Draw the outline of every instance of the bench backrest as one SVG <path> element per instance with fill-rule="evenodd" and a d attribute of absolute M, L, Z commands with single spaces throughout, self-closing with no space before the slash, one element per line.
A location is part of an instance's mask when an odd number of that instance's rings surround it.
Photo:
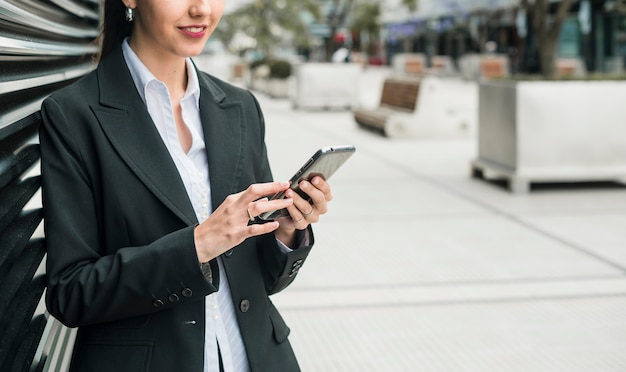
<path fill-rule="evenodd" d="M 557 75 L 561 76 L 572 77 L 580 77 L 586 75 L 586 69 L 584 64 L 582 60 L 578 58 L 557 58 L 556 65 Z"/>
<path fill-rule="evenodd" d="M 411 58 L 406 60 L 405 65 L 405 72 L 409 74 L 423 74 L 425 71 L 425 62 L 423 58 Z"/>
<path fill-rule="evenodd" d="M 420 84 L 419 79 L 387 78 L 384 82 L 380 103 L 381 106 L 392 106 L 390 107 L 405 109 L 411 111 L 415 110 Z"/>
<path fill-rule="evenodd" d="M 480 64 L 480 76 L 486 78 L 499 78 L 508 76 L 508 62 L 505 57 L 497 56 L 492 57 L 485 57 L 481 59 Z"/>
<path fill-rule="evenodd" d="M 26 2 L 0 2 L 0 29 L 5 32 L 0 42 L 0 184 L 0 371 L 66 371 L 75 331 L 64 327 L 47 313 L 42 299 L 45 289 L 45 244 L 42 228 L 42 213 L 40 195 L 38 128 L 41 120 L 40 105 L 44 98 L 62 86 L 67 85 L 93 68 L 90 57 L 96 50 L 92 42 L 97 35 L 99 14 L 97 2 L 66 2 L 64 10 L 49 2 L 39 2 L 35 13 L 29 14 Z M 61 12 L 67 13 L 67 17 L 60 17 Z M 85 14 L 82 19 L 74 14 Z"/>

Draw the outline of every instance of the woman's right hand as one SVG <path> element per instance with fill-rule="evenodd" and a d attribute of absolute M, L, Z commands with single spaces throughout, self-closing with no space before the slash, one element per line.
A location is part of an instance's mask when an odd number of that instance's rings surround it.
<path fill-rule="evenodd" d="M 219 207 L 203 222 L 196 227 L 194 231 L 195 244 L 198 258 L 201 263 L 207 262 L 234 247 L 250 237 L 266 234 L 275 230 L 279 227 L 279 223 L 275 221 L 259 224 L 249 224 L 250 219 L 264 213 L 289 207 L 293 202 L 292 198 L 287 198 L 269 201 L 266 197 L 285 190 L 289 187 L 289 182 L 269 182 L 250 185 L 245 191 L 229 195 Z"/>

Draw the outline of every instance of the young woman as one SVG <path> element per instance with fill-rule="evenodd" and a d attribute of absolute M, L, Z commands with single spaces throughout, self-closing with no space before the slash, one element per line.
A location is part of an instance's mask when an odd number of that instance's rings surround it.
<path fill-rule="evenodd" d="M 196 69 L 189 58 L 199 54 L 222 16 L 224 0 L 105 0 L 101 56 L 97 69 L 76 83 L 53 94 L 42 106 L 43 125 L 40 132 L 47 261 L 47 305 L 50 313 L 66 325 L 79 328 L 70 370 L 95 372 L 180 371 L 296 371 L 300 369 L 287 339 L 289 329 L 268 297 L 290 285 L 314 243 L 310 225 L 327 211 L 327 202 L 332 198 L 330 186 L 319 177 L 300 185 L 310 202 L 289 190 L 285 200 L 270 201 L 265 197 L 288 188 L 287 182 L 273 182 L 264 142 L 264 119 L 254 96 Z M 286 208 L 290 216 L 262 224 L 250 221 L 264 212 Z"/>

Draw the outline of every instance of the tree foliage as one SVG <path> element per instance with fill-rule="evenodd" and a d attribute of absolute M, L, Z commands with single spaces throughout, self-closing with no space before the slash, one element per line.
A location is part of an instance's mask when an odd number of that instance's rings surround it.
<path fill-rule="evenodd" d="M 367 34 L 367 38 L 370 42 L 369 45 L 362 45 L 362 50 L 371 53 L 373 52 L 371 42 L 373 40 L 377 40 L 379 36 L 381 28 L 380 17 L 381 11 L 380 6 L 380 2 L 376 1 L 372 2 L 358 2 L 354 4 L 350 17 L 350 28 L 353 33 L 359 35 Z"/>
<path fill-rule="evenodd" d="M 292 38 L 295 45 L 300 46 L 307 46 L 309 39 L 309 30 L 304 18 L 305 12 L 314 19 L 318 19 L 320 12 L 319 1 L 313 0 L 254 0 L 233 12 L 225 15 L 221 21 L 215 34 L 227 47 L 238 32 L 242 33 L 256 40 L 258 49 L 267 55 L 271 54 L 271 49 L 288 36 Z"/>
<path fill-rule="evenodd" d="M 402 0 L 402 4 L 407 7 L 410 11 L 414 11 L 418 9 L 419 7 L 419 0 Z"/>
<path fill-rule="evenodd" d="M 608 10 L 619 14 L 626 14 L 626 0 L 616 0 L 612 2 L 611 2 Z"/>

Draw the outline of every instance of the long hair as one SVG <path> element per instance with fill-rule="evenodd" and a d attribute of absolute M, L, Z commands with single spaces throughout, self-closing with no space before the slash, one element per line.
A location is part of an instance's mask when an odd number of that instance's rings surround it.
<path fill-rule="evenodd" d="M 104 58 L 114 49 L 119 46 L 126 37 L 131 35 L 133 23 L 125 20 L 125 6 L 121 0 L 103 0 L 104 5 L 103 8 L 103 19 L 101 32 L 99 37 L 100 45 L 100 51 L 97 60 L 100 61 Z"/>

